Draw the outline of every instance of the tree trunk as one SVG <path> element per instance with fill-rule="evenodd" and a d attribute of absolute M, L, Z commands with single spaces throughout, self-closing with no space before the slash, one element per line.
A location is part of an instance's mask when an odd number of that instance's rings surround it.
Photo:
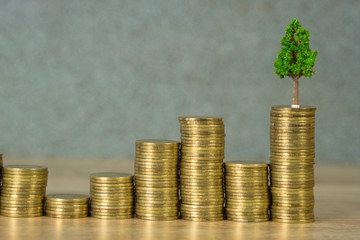
<path fill-rule="evenodd" d="M 297 77 L 293 78 L 293 91 L 292 89 L 293 94 L 292 103 L 293 101 L 292 105 L 299 105 L 299 77 L 295 76 Z"/>

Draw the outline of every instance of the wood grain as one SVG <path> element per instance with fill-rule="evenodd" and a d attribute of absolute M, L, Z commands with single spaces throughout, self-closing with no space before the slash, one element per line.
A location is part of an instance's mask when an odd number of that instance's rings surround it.
<path fill-rule="evenodd" d="M 240 223 L 228 221 L 198 223 L 181 220 L 160 222 L 135 219 L 123 220 L 104 220 L 89 218 L 73 220 L 69 219 L 56 219 L 47 217 L 29 218 L 16 218 L 0 217 L 0 239 L 14 240 L 19 239 L 192 239 L 196 240 L 223 239 L 330 239 L 360 239 L 360 166 L 348 166 L 316 164 L 316 205 L 315 210 L 316 222 L 308 224 L 284 224 L 272 222 L 260 223 Z M 133 161 L 121 159 L 59 159 L 11 158 L 4 160 L 4 164 L 41 164 L 49 167 L 49 178 L 48 193 L 89 193 L 89 172 L 112 171 L 133 172 Z"/>

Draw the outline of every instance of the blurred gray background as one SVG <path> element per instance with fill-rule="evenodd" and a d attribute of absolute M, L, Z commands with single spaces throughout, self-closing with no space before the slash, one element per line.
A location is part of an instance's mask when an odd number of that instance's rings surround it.
<path fill-rule="evenodd" d="M 76 1 L 24 0 L 20 1 L 0 0 L 0 151 L 8 156 L 75 157 L 132 157 L 134 153 L 134 140 L 145 138 L 180 139 L 178 115 L 212 115 L 224 117 L 226 131 L 226 159 L 267 159 L 269 155 L 269 114 L 271 105 L 291 104 L 291 80 L 287 78 L 280 80 L 274 73 L 273 63 L 280 48 L 280 40 L 293 17 L 298 18 L 303 27 L 311 32 L 310 47 L 319 52 L 315 68 L 317 72 L 313 79 L 304 78 L 300 79 L 300 104 L 317 105 L 316 134 L 317 162 L 360 163 L 360 61 L 360 1 L 339 0 L 299 1 L 237 0 L 220 1 L 212 0 L 157 0 L 102 1 L 92 0 Z"/>

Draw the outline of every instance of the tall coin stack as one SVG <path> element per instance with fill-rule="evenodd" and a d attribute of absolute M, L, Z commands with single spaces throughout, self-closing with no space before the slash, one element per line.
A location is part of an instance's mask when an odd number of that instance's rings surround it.
<path fill-rule="evenodd" d="M 173 220 L 178 219 L 179 210 L 178 179 L 179 142 L 167 140 L 136 140 L 136 146 L 135 169 L 135 199 L 136 203 L 135 208 L 136 217 L 141 219 L 152 220 Z"/>
<path fill-rule="evenodd" d="M 31 217 L 42 216 L 44 212 L 44 198 L 46 190 L 48 173 L 47 167 L 31 165 L 9 165 L 3 167 L 3 178 L 1 195 L 0 200 L 0 209 L 1 215 L 11 217 Z"/>
<path fill-rule="evenodd" d="M 225 179 L 226 207 L 225 207 L 227 219 L 232 221 L 245 222 L 261 222 L 270 220 L 268 211 L 269 209 L 268 174 L 268 165 L 267 163 L 252 161 L 254 162 L 246 161 L 230 161 L 225 163 Z"/>
<path fill-rule="evenodd" d="M 90 199 L 88 195 L 78 194 L 51 194 L 46 196 L 46 201 L 45 203 L 46 207 L 45 212 L 46 210 L 46 216 L 57 218 L 83 218 L 89 216 L 89 199 Z"/>
<path fill-rule="evenodd" d="M 271 210 L 272 220 L 280 222 L 296 223 L 314 222 L 314 194 L 313 190 L 314 184 L 314 168 L 315 146 L 314 140 L 315 136 L 315 107 L 307 106 L 302 106 L 299 108 L 292 108 L 289 106 L 274 106 L 271 110 L 271 122 L 270 139 L 271 143 L 270 148 L 271 154 L 270 158 L 271 164 L 271 193 L 272 201 Z"/>
<path fill-rule="evenodd" d="M 90 184 L 91 206 L 91 216 L 93 217 L 105 219 L 124 219 L 133 217 L 134 198 L 133 175 L 125 173 L 107 172 L 103 172 L 99 173 L 94 173 L 90 174 Z"/>
<path fill-rule="evenodd" d="M 181 129 L 181 154 L 180 177 L 181 215 L 183 219 L 194 221 L 218 221 L 224 219 L 224 202 L 223 179 L 223 165 L 225 142 L 225 137 L 224 126 L 222 118 L 212 117 L 179 117 Z"/>

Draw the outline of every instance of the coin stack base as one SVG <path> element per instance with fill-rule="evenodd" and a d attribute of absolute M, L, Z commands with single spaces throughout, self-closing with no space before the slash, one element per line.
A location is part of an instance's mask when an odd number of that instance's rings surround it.
<path fill-rule="evenodd" d="M 315 138 L 315 114 L 316 108 L 308 106 L 300 106 L 300 108 L 292 108 L 289 106 L 273 106 L 271 112 L 271 131 L 270 129 L 271 153 L 270 159 L 271 165 L 271 196 L 272 200 L 271 209 L 271 216 L 273 221 L 288 223 L 305 223 L 314 221 L 314 194 L 313 190 L 314 184 L 314 176 Z"/>
<path fill-rule="evenodd" d="M 33 217 L 42 216 L 44 213 L 44 198 L 46 190 L 48 173 L 48 169 L 42 166 L 28 165 L 8 165 L 3 168 L 2 190 L 0 200 L 0 211 L 2 216 L 15 217 Z"/>
<path fill-rule="evenodd" d="M 90 183 L 91 205 L 91 216 L 94 217 L 104 219 L 122 219 L 133 218 L 134 196 L 133 179 L 133 175 L 125 173 L 109 172 L 102 172 L 100 173 L 96 173 L 90 174 Z"/>
<path fill-rule="evenodd" d="M 180 175 L 181 217 L 186 220 L 195 221 L 219 221 L 224 219 L 224 202 L 223 179 L 223 165 L 225 142 L 224 124 L 221 118 L 213 117 L 179 117 L 181 137 L 181 154 Z"/>
<path fill-rule="evenodd" d="M 136 200 L 135 209 L 136 217 L 145 220 L 174 220 L 178 219 L 179 211 L 178 206 L 179 202 L 178 189 L 178 170 L 179 148 L 179 142 L 168 140 L 163 140 L 145 139 L 145 140 L 136 140 L 135 174 L 135 190 Z"/>
<path fill-rule="evenodd" d="M 45 207 L 46 216 L 57 218 L 83 218 L 89 216 L 89 201 L 90 199 L 88 195 L 78 194 L 51 194 L 46 196 Z"/>
<path fill-rule="evenodd" d="M 225 207 L 227 219 L 232 221 L 245 222 L 262 222 L 270 220 L 268 212 L 269 208 L 268 177 L 268 164 L 263 162 L 249 161 L 230 161 L 225 163 L 225 179 L 226 207 Z"/>

